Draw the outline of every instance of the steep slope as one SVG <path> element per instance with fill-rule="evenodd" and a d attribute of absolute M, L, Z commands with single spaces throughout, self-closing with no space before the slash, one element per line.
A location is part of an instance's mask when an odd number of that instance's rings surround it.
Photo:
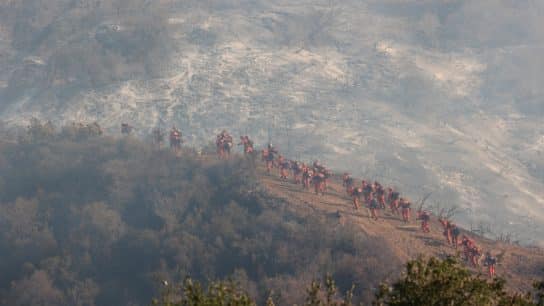
<path fill-rule="evenodd" d="M 264 169 L 260 168 L 259 173 L 261 181 L 271 195 L 288 201 L 290 208 L 300 214 L 305 215 L 316 213 L 337 216 L 338 223 L 347 226 L 355 225 L 360 228 L 367 236 L 382 237 L 387 245 L 401 261 L 407 261 L 421 255 L 442 257 L 450 255 L 460 256 L 461 248 L 456 249 L 446 243 L 442 233 L 442 228 L 435 217 L 432 218 L 430 234 L 421 232 L 418 221 L 413 220 L 407 225 L 397 216 L 387 211 L 381 211 L 380 219 L 376 221 L 370 218 L 367 209 L 354 210 L 349 198 L 345 194 L 340 181 L 333 179 L 325 196 L 316 195 L 312 192 L 302 190 L 300 185 L 296 185 L 289 181 L 280 180 L 276 174 L 267 174 Z M 541 278 L 544 265 L 544 250 L 537 248 L 529 248 L 490 240 L 464 230 L 462 234 L 466 234 L 473 238 L 484 251 L 490 251 L 499 258 L 497 274 L 507 280 L 511 289 L 523 292 L 532 289 L 532 282 Z M 479 273 L 486 274 L 485 267 L 480 267 L 472 270 Z"/>

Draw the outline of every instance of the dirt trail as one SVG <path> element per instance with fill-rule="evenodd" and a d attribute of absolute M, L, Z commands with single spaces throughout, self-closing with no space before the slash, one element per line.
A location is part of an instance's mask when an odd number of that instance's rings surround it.
<path fill-rule="evenodd" d="M 353 224 L 358 227 L 366 234 L 372 236 L 379 236 L 385 240 L 398 258 L 404 261 L 414 258 L 419 255 L 443 257 L 447 255 L 456 255 L 461 249 L 448 246 L 442 233 L 442 227 L 434 216 L 431 220 L 431 233 L 423 233 L 419 227 L 420 223 L 412 215 L 412 220 L 407 224 L 402 221 L 400 217 L 387 211 L 380 211 L 380 219 L 376 221 L 369 218 L 369 212 L 364 208 L 355 211 L 350 199 L 346 195 L 339 179 L 335 178 L 329 184 L 327 192 L 324 196 L 314 194 L 313 191 L 303 190 L 301 185 L 296 185 L 291 181 L 280 180 L 277 171 L 268 174 L 263 167 L 259 166 L 257 171 L 260 180 L 271 196 L 283 199 L 292 205 L 290 208 L 303 215 L 314 212 L 326 214 L 337 217 L 340 224 Z M 498 275 L 507 279 L 509 286 L 515 290 L 528 290 L 535 279 L 542 279 L 544 264 L 544 253 L 542 249 L 520 247 L 515 245 L 500 243 L 469 233 L 470 237 L 474 238 L 483 251 L 491 250 L 499 259 L 497 270 Z M 476 272 L 485 273 L 484 267 L 472 269 Z M 462 234 L 468 233 L 462 230 Z"/>

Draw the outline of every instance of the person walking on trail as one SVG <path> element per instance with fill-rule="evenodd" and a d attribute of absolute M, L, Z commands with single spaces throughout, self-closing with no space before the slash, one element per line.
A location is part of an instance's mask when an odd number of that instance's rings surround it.
<path fill-rule="evenodd" d="M 461 244 L 463 247 L 463 252 L 465 260 L 465 261 L 470 262 L 473 267 L 477 267 L 478 266 L 478 262 L 481 256 L 481 253 L 475 242 L 467 236 L 463 235 L 462 239 Z"/>
<path fill-rule="evenodd" d="M 399 204 L 400 197 L 400 193 L 396 191 L 391 188 L 388 188 L 388 198 L 390 209 L 393 214 L 400 215 L 399 209 L 400 203 Z"/>
<path fill-rule="evenodd" d="M 400 198 L 399 204 L 401 208 L 401 212 L 403 221 L 406 223 L 408 223 L 410 218 L 411 204 L 412 203 L 408 200 L 403 198 Z"/>
<path fill-rule="evenodd" d="M 358 187 L 359 188 L 354 188 L 352 186 L 350 191 L 349 191 L 352 198 L 353 203 L 355 210 L 358 210 L 360 205 L 359 204 L 361 197 L 363 194 L 362 188 Z"/>
<path fill-rule="evenodd" d="M 381 209 L 385 209 L 386 207 L 386 203 L 385 196 L 386 198 L 385 192 L 386 194 L 385 190 L 382 185 L 378 184 L 376 188 L 376 194 L 377 200 Z"/>
<path fill-rule="evenodd" d="M 301 183 L 302 167 L 301 163 L 299 161 L 295 161 L 291 163 L 291 169 L 293 174 L 294 184 L 299 184 Z"/>
<path fill-rule="evenodd" d="M 302 179 L 303 185 L 303 189 L 305 189 L 309 190 L 310 188 L 311 182 L 313 178 L 314 174 L 312 170 L 309 166 L 305 165 L 303 165 Z"/>
<path fill-rule="evenodd" d="M 447 219 L 439 218 L 439 222 L 440 222 L 443 228 L 443 234 L 447 241 L 449 245 L 453 244 L 453 239 L 451 223 Z"/>
<path fill-rule="evenodd" d="M 353 180 L 350 175 L 349 173 L 345 172 L 344 171 L 342 178 L 342 183 L 343 181 L 342 186 L 344 187 L 348 187 L 348 179 L 352 179 L 349 181 L 351 181 L 349 185 L 352 185 L 353 184 Z"/>
<path fill-rule="evenodd" d="M 497 261 L 496 257 L 492 256 L 491 251 L 490 253 L 489 251 L 485 253 L 484 264 L 488 269 L 488 273 L 491 278 L 495 277 L 495 268 Z"/>
<path fill-rule="evenodd" d="M 270 172 L 274 166 L 275 154 L 278 154 L 278 151 L 274 148 L 272 144 L 268 144 L 268 146 L 266 152 L 266 164 L 267 172 L 270 173 Z"/>
<path fill-rule="evenodd" d="M 224 130 L 219 134 L 217 135 L 216 140 L 217 153 L 219 157 L 219 159 L 226 159 L 230 156 L 230 152 L 233 145 L 233 139 L 231 135 L 225 130 Z"/>
<path fill-rule="evenodd" d="M 312 179 L 312 183 L 314 184 L 314 190 L 316 195 L 320 193 L 322 194 L 320 195 L 324 195 L 324 188 L 325 176 L 324 174 L 320 172 L 315 172 Z"/>
<path fill-rule="evenodd" d="M 364 179 L 362 182 L 363 193 L 365 202 L 368 203 L 370 202 L 371 196 L 373 192 L 373 187 L 371 183 L 367 183 Z"/>
<path fill-rule="evenodd" d="M 351 177 L 349 173 L 344 173 L 343 176 L 342 180 L 343 182 L 343 187 L 347 188 L 346 189 L 346 193 L 351 196 L 354 189 L 354 181 L 352 177 Z"/>
<path fill-rule="evenodd" d="M 248 155 L 254 152 L 253 142 L 247 135 L 245 136 L 240 136 L 240 143 L 237 145 L 243 145 L 243 151 L 245 155 Z"/>
<path fill-rule="evenodd" d="M 479 261 L 482 255 L 480 250 L 476 244 L 473 244 L 472 248 L 470 250 L 470 260 L 473 267 L 478 267 L 479 265 Z"/>
<path fill-rule="evenodd" d="M 430 213 L 426 211 L 421 211 L 419 212 L 418 213 L 418 220 L 421 220 L 421 229 L 424 233 L 428 233 L 430 232 L 430 228 L 429 224 L 430 220 Z"/>
<path fill-rule="evenodd" d="M 379 204 L 377 200 L 373 195 L 371 192 L 368 197 L 367 204 L 370 211 L 370 217 L 375 220 L 378 220 L 378 214 Z"/>
<path fill-rule="evenodd" d="M 452 239 L 452 243 L 456 249 L 459 244 L 460 229 L 453 223 L 451 222 L 449 222 L 450 227 L 451 231 Z"/>
<path fill-rule="evenodd" d="M 280 161 L 279 160 L 280 174 L 280 178 L 286 180 L 288 179 L 289 171 L 291 168 L 291 162 L 288 160 L 282 157 Z M 281 158 L 281 155 L 280 156 Z"/>
<path fill-rule="evenodd" d="M 170 148 L 176 151 L 177 152 L 181 149 L 182 137 L 182 133 L 174 126 L 173 125 L 169 135 Z"/>

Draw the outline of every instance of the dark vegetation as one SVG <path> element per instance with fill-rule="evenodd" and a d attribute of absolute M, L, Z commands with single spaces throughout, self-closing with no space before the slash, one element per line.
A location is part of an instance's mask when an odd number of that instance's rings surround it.
<path fill-rule="evenodd" d="M 157 152 L 152 145 L 130 138 L 117 139 L 101 136 L 96 125 L 71 125 L 58 130 L 52 125 L 33 121 L 28 130 L 14 141 L 0 141 L 0 277 L 0 305 L 148 305 L 153 296 L 158 296 L 162 281 L 177 283 L 187 276 L 206 284 L 208 280 L 229 278 L 239 283 L 251 298 L 262 304 L 273 290 L 274 300 L 279 306 L 303 302 L 306 283 L 328 272 L 343 293 L 355 283 L 354 301 L 369 300 L 373 294 L 372 288 L 399 269 L 400 263 L 379 239 L 367 237 L 354 227 L 339 225 L 336 218 L 310 214 L 304 217 L 291 212 L 286 203 L 266 195 L 256 182 L 253 168 L 244 159 L 234 158 L 227 162 L 201 157 L 187 149 L 179 159 L 167 150 Z"/>
<path fill-rule="evenodd" d="M 427 305 L 480 306 L 544 306 L 544 281 L 534 284 L 534 291 L 523 295 L 510 293 L 505 290 L 505 282 L 501 279 L 489 280 L 473 274 L 453 258 L 448 258 L 441 260 L 434 258 L 425 259 L 421 258 L 407 263 L 405 272 L 399 280 L 391 284 L 383 283 L 371 304 L 375 306 L 414 306 Z M 204 306 L 227 305 L 256 305 L 249 295 L 233 282 L 214 282 L 205 291 L 199 283 L 187 278 L 182 285 L 174 285 L 166 284 L 159 298 L 153 299 L 153 305 L 157 306 L 198 305 Z M 345 306 L 359 304 L 353 302 L 353 291 L 354 287 L 343 294 L 339 291 L 332 277 L 328 276 L 321 282 L 313 281 L 306 291 L 305 306 Z M 276 305 L 271 295 L 266 302 L 267 306 Z"/>

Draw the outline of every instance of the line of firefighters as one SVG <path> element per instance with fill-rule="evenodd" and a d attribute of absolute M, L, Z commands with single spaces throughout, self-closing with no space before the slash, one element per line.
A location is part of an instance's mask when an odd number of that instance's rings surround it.
<path fill-rule="evenodd" d="M 379 220 L 379 211 L 389 209 L 392 214 L 400 216 L 405 223 L 409 222 L 411 217 L 412 205 L 411 201 L 405 197 L 401 197 L 399 192 L 390 187 L 386 188 L 377 181 L 371 182 L 363 179 L 358 187 L 349 173 L 344 173 L 342 177 L 343 186 L 346 193 L 351 199 L 355 210 L 359 209 L 364 204 L 369 212 L 369 217 L 375 220 Z M 334 173 L 317 161 L 309 164 L 285 158 L 271 143 L 266 148 L 261 151 L 261 160 L 266 164 L 266 170 L 269 174 L 273 168 L 278 168 L 281 179 L 287 181 L 291 173 L 294 184 L 301 184 L 303 190 L 312 190 L 317 195 L 324 195 L 327 189 L 327 183 Z M 443 228 L 443 232 L 448 244 L 456 248 L 460 245 L 463 249 L 462 253 L 465 260 L 475 267 L 479 266 L 479 261 L 482 256 L 481 250 L 476 244 L 474 240 L 465 235 L 461 235 L 460 229 L 448 218 L 441 215 L 438 220 Z M 229 159 L 233 145 L 233 137 L 224 129 L 216 138 L 215 143 L 219 159 Z M 425 233 L 430 232 L 431 213 L 423 209 L 421 204 L 415 219 L 421 221 L 421 230 Z M 243 146 L 244 155 L 254 158 L 257 153 L 254 148 L 254 142 L 247 136 L 241 136 L 239 145 Z M 170 147 L 175 150 L 179 150 L 182 142 L 182 134 L 174 125 L 169 134 Z M 491 277 L 495 276 L 495 266 L 498 260 L 487 251 L 484 257 L 483 264 L 488 267 L 488 272 Z M 164 139 L 159 129 L 153 131 L 155 140 L 160 142 Z M 122 134 L 130 134 L 127 130 L 130 126 L 122 124 Z"/>

